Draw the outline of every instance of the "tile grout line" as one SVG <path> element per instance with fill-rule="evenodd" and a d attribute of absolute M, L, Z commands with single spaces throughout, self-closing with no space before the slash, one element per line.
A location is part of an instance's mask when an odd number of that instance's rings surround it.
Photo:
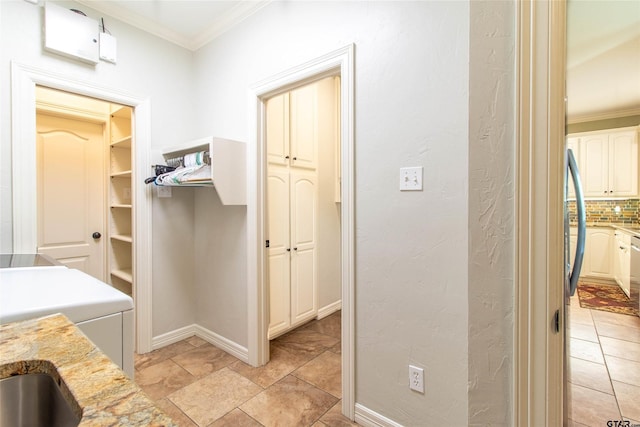
<path fill-rule="evenodd" d="M 612 380 L 611 375 L 607 361 L 602 346 L 600 338 L 600 334 L 598 331 L 598 326 L 596 321 L 593 317 L 593 310 L 589 310 L 594 323 L 594 327 L 598 340 L 598 344 L 604 363 L 605 369 L 606 369 L 609 380 L 618 411 L 619 416 L 620 414 L 620 419 L 623 419 L 622 411 L 620 405 L 617 393 Z"/>

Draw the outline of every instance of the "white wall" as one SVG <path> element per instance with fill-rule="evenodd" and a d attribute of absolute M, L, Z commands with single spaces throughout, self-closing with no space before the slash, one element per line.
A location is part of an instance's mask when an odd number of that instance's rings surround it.
<path fill-rule="evenodd" d="M 515 7 L 511 2 L 471 1 L 469 132 L 469 261 L 468 265 L 469 277 L 469 426 L 513 426 L 512 401 L 514 277 L 514 250 L 515 120 Z"/>
<path fill-rule="evenodd" d="M 466 425 L 467 421 L 468 251 L 468 82 L 469 4 L 461 2 L 274 2 L 195 54 L 197 125 L 201 133 L 248 141 L 248 87 L 257 81 L 351 43 L 355 43 L 356 227 L 356 402 L 400 423 L 411 425 L 425 420 L 434 425 Z M 425 191 L 406 193 L 398 192 L 399 168 L 403 166 L 425 166 Z M 247 265 L 241 257 L 218 271 L 212 271 L 211 283 L 217 283 L 231 299 L 246 298 L 245 292 L 219 280 L 228 270 L 242 271 Z M 425 367 L 428 391 L 423 395 L 408 390 L 408 363 Z M 227 210 L 207 205 L 207 216 L 225 218 Z M 229 299 L 211 300 L 210 314 L 222 309 Z M 246 320 L 237 324 L 234 336 L 246 336 Z M 198 221 L 198 229 L 214 238 L 217 234 Z"/>
<path fill-rule="evenodd" d="M 118 40 L 119 65 L 99 64 L 96 68 L 42 52 L 40 45 L 40 8 L 23 1 L 0 1 L 0 94 L 0 158 L 1 251 L 11 251 L 9 64 L 11 59 L 150 97 L 152 106 L 152 145 L 156 149 L 208 134 L 248 141 L 248 85 L 352 42 L 356 48 L 356 402 L 401 424 L 456 425 L 479 424 L 510 425 L 513 274 L 513 87 L 514 5 L 510 2 L 275 2 L 193 55 L 182 49 L 109 18 L 105 22 Z M 246 345 L 246 209 L 221 206 L 213 189 L 174 189 L 172 199 L 154 199 L 154 331 L 155 336 L 196 322 L 241 345 Z M 398 192 L 398 168 L 424 165 L 425 191 L 410 193 Z M 424 396 L 408 391 L 408 363 L 425 367 L 427 391 Z"/>
<path fill-rule="evenodd" d="M 336 159 L 336 153 L 340 148 L 336 139 L 337 119 L 336 113 L 340 110 L 339 101 L 336 97 L 335 77 L 330 77 L 317 82 L 318 110 L 318 166 L 317 170 L 318 184 L 317 236 L 318 288 L 318 309 L 320 310 L 341 300 L 341 245 L 340 203 L 335 203 Z"/>
<path fill-rule="evenodd" d="M 151 107 L 151 145 L 156 149 L 192 139 L 193 119 L 190 100 L 193 89 L 191 52 L 105 16 L 105 24 L 118 41 L 118 65 L 101 62 L 96 67 L 42 51 L 42 7 L 21 0 L 11 1 L 0 1 L 0 94 L 0 182 L 0 252 L 12 252 L 11 153 L 11 132 L 10 61 L 15 61 L 81 80 L 131 93 L 141 98 L 149 98 Z M 153 214 L 153 334 L 158 335 L 195 322 L 190 261 L 193 257 L 193 221 L 182 222 L 184 218 L 193 218 L 193 195 L 186 193 L 159 203 L 154 199 Z M 63 2 L 64 6 L 78 8 L 97 20 L 101 16 L 89 8 L 71 2 Z"/>

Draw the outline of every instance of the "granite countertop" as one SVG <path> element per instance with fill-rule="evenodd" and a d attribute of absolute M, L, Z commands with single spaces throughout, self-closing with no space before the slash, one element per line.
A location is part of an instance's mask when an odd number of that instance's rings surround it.
<path fill-rule="evenodd" d="M 620 230 L 628 233 L 635 236 L 640 237 L 640 225 L 638 224 L 611 223 L 593 222 L 587 222 L 586 225 L 588 227 L 606 227 Z M 573 227 L 577 226 L 577 223 L 571 222 L 570 226 Z"/>
<path fill-rule="evenodd" d="M 44 317 L 0 325 L 0 379 L 15 375 L 31 373 L 46 373 L 54 377 L 60 385 L 65 398 L 69 401 L 74 412 L 81 417 L 80 426 L 177 426 L 174 422 L 159 409 L 129 377 L 91 342 L 82 333 L 75 325 L 61 313 Z"/>

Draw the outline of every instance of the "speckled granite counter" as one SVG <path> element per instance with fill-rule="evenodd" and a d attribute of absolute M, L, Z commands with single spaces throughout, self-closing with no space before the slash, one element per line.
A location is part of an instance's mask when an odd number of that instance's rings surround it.
<path fill-rule="evenodd" d="M 52 375 L 60 385 L 64 395 L 76 414 L 81 416 L 80 426 L 177 426 L 174 422 L 161 411 L 124 372 L 99 350 L 64 315 L 58 314 L 35 319 L 0 325 L 0 379 L 19 374 L 36 373 L 46 373 Z"/>
<path fill-rule="evenodd" d="M 588 227 L 607 227 L 620 230 L 636 236 L 640 237 L 640 225 L 629 224 L 607 223 L 587 222 L 586 225 Z M 576 226 L 573 223 L 572 226 Z"/>

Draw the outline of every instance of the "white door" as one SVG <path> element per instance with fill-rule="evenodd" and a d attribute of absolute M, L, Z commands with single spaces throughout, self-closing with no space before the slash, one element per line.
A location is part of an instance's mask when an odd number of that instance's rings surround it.
<path fill-rule="evenodd" d="M 290 93 L 290 144 L 291 166 L 316 169 L 317 165 L 318 134 L 317 127 L 317 84 L 311 84 L 292 91 Z"/>
<path fill-rule="evenodd" d="M 266 101 L 266 130 L 267 152 L 267 159 L 270 164 L 275 164 L 284 166 L 289 164 L 290 158 L 289 133 L 289 94 L 285 93 L 274 97 Z"/>
<path fill-rule="evenodd" d="M 287 169 L 276 167 L 269 167 L 267 186 L 267 238 L 270 242 L 267 250 L 268 256 L 270 316 L 268 334 L 270 339 L 282 332 L 287 330 L 290 326 L 290 260 L 291 246 L 290 242 L 289 195 L 289 173 Z"/>
<path fill-rule="evenodd" d="M 48 255 L 71 268 L 77 269 L 104 281 L 104 248 L 102 236 L 104 232 L 104 205 L 105 201 L 104 184 L 104 134 L 103 125 L 46 115 L 38 113 L 36 118 L 37 138 L 36 154 L 37 162 L 38 252 Z"/>
<path fill-rule="evenodd" d="M 315 173 L 300 171 L 292 168 L 290 172 L 291 188 L 290 192 L 291 218 L 291 325 L 295 326 L 313 318 L 317 315 L 316 278 L 317 273 L 316 262 L 316 203 L 317 184 Z"/>

